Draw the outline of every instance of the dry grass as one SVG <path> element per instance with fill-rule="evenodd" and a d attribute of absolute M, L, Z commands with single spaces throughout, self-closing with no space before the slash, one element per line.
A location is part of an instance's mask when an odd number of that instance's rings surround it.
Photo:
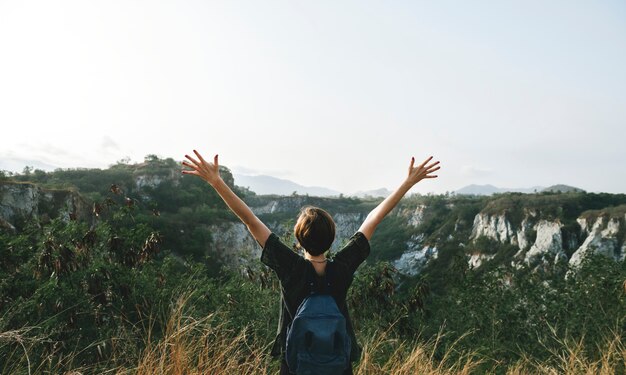
<path fill-rule="evenodd" d="M 616 333 L 611 337 L 606 339 L 603 344 L 598 347 L 596 351 L 601 354 L 599 359 L 590 359 L 586 349 L 582 343 L 582 340 L 577 341 L 565 340 L 559 340 L 562 349 L 558 351 L 552 350 L 552 356 L 553 360 L 548 363 L 542 363 L 528 358 L 524 358 L 515 365 L 507 369 L 506 375 L 538 374 L 555 375 L 565 374 L 580 375 L 613 375 L 626 374 L 626 346 L 620 334 Z"/>
<path fill-rule="evenodd" d="M 164 337 L 156 343 L 152 343 L 147 334 L 146 347 L 141 355 L 137 368 L 128 371 L 140 375 L 169 374 L 264 374 L 268 372 L 271 360 L 267 354 L 266 348 L 260 347 L 259 340 L 248 335 L 248 331 L 245 327 L 238 332 L 230 330 L 220 324 L 215 324 L 214 314 L 200 320 L 184 316 L 183 311 L 186 300 L 183 296 L 176 306 L 167 324 Z"/>
<path fill-rule="evenodd" d="M 389 337 L 388 333 L 384 332 L 375 336 L 364 345 L 361 360 L 354 371 L 356 375 L 373 375 L 377 374 L 412 375 L 416 374 L 437 375 L 458 374 L 462 375 L 475 373 L 482 361 L 473 353 L 459 353 L 453 361 L 450 356 L 455 352 L 455 346 L 458 340 L 446 351 L 441 360 L 435 360 L 436 351 L 443 334 L 439 334 L 435 340 L 424 343 L 409 343 L 405 341 L 401 341 Z M 380 360 L 376 358 L 386 351 L 390 353 L 386 359 Z"/>
<path fill-rule="evenodd" d="M 183 311 L 185 300 L 181 299 L 175 308 L 167 325 L 165 337 L 155 344 L 150 343 L 149 339 L 136 369 L 129 369 L 118 373 L 132 372 L 140 375 L 155 374 L 181 375 L 186 374 L 262 374 L 277 373 L 278 364 L 268 356 L 268 348 L 263 346 L 257 338 L 249 337 L 245 328 L 238 332 L 234 332 L 219 324 L 214 325 L 214 315 L 198 321 L 184 316 Z M 373 336 L 364 344 L 362 358 L 354 370 L 355 375 L 367 375 L 390 374 L 407 375 L 422 374 L 427 375 L 472 374 L 482 362 L 471 354 L 456 355 L 454 360 L 450 359 L 455 350 L 454 343 L 439 362 L 434 359 L 441 335 L 435 341 L 419 344 L 399 341 L 387 332 L 382 332 Z"/>
<path fill-rule="evenodd" d="M 9 358 L 0 359 L 0 372 L 14 374 L 70 374 L 75 375 L 96 373 L 119 374 L 158 374 L 179 375 L 186 374 L 274 374 L 278 372 L 278 363 L 270 357 L 266 341 L 252 335 L 246 327 L 234 331 L 219 323 L 221 316 L 214 314 L 198 320 L 184 314 L 187 297 L 181 297 L 172 309 L 162 338 L 158 340 L 152 338 L 150 324 L 146 327 L 142 351 L 130 355 L 138 358 L 133 366 L 122 365 L 116 360 L 98 367 L 72 366 L 72 355 L 68 356 L 63 367 L 47 366 L 45 359 L 33 357 L 28 350 L 37 344 L 26 337 L 25 331 L 0 332 L 0 346 L 12 341 L 16 349 Z M 595 349 L 594 353 L 602 353 L 598 359 L 590 359 L 589 350 L 583 346 L 582 341 L 560 340 L 560 350 L 552 350 L 550 360 L 546 362 L 538 362 L 531 358 L 524 357 L 514 365 L 487 366 L 486 359 L 475 352 L 467 352 L 457 349 L 458 340 L 436 356 L 441 344 L 442 333 L 436 339 L 426 342 L 409 342 L 399 340 L 388 332 L 381 332 L 363 340 L 363 351 L 361 360 L 354 368 L 355 375 L 376 375 L 380 374 L 407 375 L 421 374 L 430 375 L 497 373 L 511 375 L 534 374 L 594 374 L 605 375 L 626 374 L 626 348 L 619 332 Z M 13 363 L 1 365 L 4 360 L 9 360 Z M 117 360 L 125 353 L 116 353 Z"/>

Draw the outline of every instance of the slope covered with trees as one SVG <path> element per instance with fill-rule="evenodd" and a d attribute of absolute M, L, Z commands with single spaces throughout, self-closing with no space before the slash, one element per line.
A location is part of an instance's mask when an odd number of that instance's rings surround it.
<path fill-rule="evenodd" d="M 85 372 L 151 372 L 166 368 L 168 373 L 210 372 L 207 365 L 242 373 L 274 372 L 277 368 L 266 353 L 275 333 L 278 304 L 278 284 L 272 273 L 258 264 L 240 270 L 224 266 L 210 248 L 213 225 L 236 222 L 216 194 L 198 179 L 180 177 L 178 162 L 150 156 L 141 165 L 118 164 L 104 170 L 60 170 L 49 173 L 38 171 L 3 177 L 5 184 L 28 184 L 50 190 L 71 191 L 84 199 L 86 211 L 76 217 L 66 210 L 43 206 L 13 227 L 0 228 L 0 373 L 61 373 L 72 369 Z M 395 213 L 382 224 L 372 243 L 373 255 L 359 271 L 348 298 L 360 341 L 367 346 L 357 371 L 361 373 L 422 373 L 491 372 L 587 372 L 625 373 L 626 288 L 626 262 L 599 255 L 586 257 L 575 273 L 566 267 L 542 269 L 511 264 L 510 257 L 519 250 L 512 245 L 481 236 L 470 240 L 476 215 L 504 215 L 513 227 L 521 224 L 527 212 L 539 210 L 541 217 L 560 221 L 564 235 L 579 236 L 576 218 L 624 217 L 625 195 L 574 193 L 506 194 L 493 197 L 449 196 L 415 196 L 405 199 Z M 261 214 L 265 219 L 288 227 L 300 203 L 317 204 L 334 213 L 354 213 L 358 219 L 379 201 L 345 198 L 290 197 L 284 201 L 284 209 Z M 421 243 L 437 247 L 437 255 L 415 277 L 402 274 L 392 265 L 417 233 Z M 259 196 L 235 186 L 236 191 L 254 207 L 263 207 L 284 198 Z M 495 256 L 478 268 L 471 266 L 467 258 L 477 250 Z M 615 234 L 619 247 L 624 243 L 624 232 Z M 229 170 L 223 169 L 226 182 L 233 185 Z M 285 241 L 291 241 L 290 233 L 284 232 Z"/>

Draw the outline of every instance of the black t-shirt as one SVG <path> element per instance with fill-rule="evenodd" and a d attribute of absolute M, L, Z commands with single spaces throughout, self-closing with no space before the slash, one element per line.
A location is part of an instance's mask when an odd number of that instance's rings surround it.
<path fill-rule="evenodd" d="M 271 353 L 275 356 L 281 356 L 285 354 L 287 328 L 290 324 L 296 312 L 298 307 L 311 290 L 307 282 L 307 275 L 315 275 L 316 283 L 321 284 L 321 278 L 316 274 L 312 264 L 283 243 L 273 232 L 267 240 L 261 256 L 261 261 L 275 271 L 280 281 L 281 289 L 281 299 L 278 331 Z M 360 356 L 360 347 L 358 346 L 346 304 L 346 296 L 348 289 L 352 282 L 354 273 L 361 263 L 366 259 L 370 252 L 369 240 L 361 233 L 357 231 L 345 246 L 336 254 L 328 264 L 325 272 L 331 276 L 331 283 L 332 287 L 330 293 L 334 298 L 342 314 L 346 317 L 347 329 L 352 341 L 351 361 L 357 360 Z"/>

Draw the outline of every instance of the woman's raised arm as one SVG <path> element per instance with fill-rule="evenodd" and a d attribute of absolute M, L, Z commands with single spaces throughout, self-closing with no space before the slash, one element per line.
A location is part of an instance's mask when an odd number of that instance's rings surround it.
<path fill-rule="evenodd" d="M 398 203 L 405 194 L 416 184 L 423 179 L 430 178 L 435 178 L 438 176 L 431 174 L 440 169 L 439 161 L 433 162 L 429 164 L 433 157 L 431 156 L 418 166 L 414 167 L 415 158 L 412 157 L 409 168 L 408 175 L 404 182 L 389 196 L 368 214 L 365 220 L 359 228 L 359 232 L 363 233 L 368 240 L 370 240 L 377 226 L 384 218 Z"/>
<path fill-rule="evenodd" d="M 233 213 L 235 213 L 241 221 L 245 224 L 252 235 L 263 248 L 271 232 L 267 226 L 259 220 L 249 207 L 238 197 L 222 179 L 219 173 L 218 155 L 215 155 L 213 163 L 206 162 L 198 152 L 194 150 L 197 160 L 188 155 L 184 155 L 189 161 L 183 161 L 183 165 L 192 169 L 182 171 L 183 174 L 195 175 L 201 178 L 210 184 L 216 191 Z"/>

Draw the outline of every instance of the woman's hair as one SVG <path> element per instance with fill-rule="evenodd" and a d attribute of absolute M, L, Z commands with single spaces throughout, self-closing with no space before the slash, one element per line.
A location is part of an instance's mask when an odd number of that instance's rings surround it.
<path fill-rule="evenodd" d="M 324 253 L 329 249 L 334 240 L 335 234 L 335 224 L 330 214 L 323 209 L 311 206 L 306 206 L 302 208 L 294 228 L 295 235 L 301 246 L 311 255 L 316 256 Z"/>

